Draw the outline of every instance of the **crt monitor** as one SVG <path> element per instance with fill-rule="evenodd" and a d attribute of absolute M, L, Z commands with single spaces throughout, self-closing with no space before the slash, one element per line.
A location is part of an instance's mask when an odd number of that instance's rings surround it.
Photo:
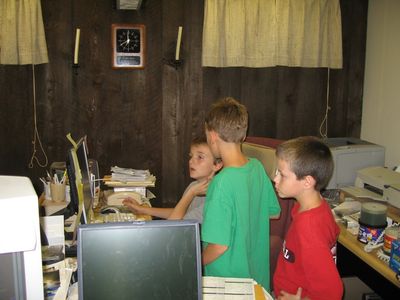
<path fill-rule="evenodd" d="M 26 177 L 14 176 L 0 176 L 0 235 L 1 239 L 0 246 L 0 299 L 15 299 L 40 300 L 44 298 L 43 286 L 42 263 L 40 232 L 38 202 L 38 198 L 30 179 Z"/>
<path fill-rule="evenodd" d="M 87 224 L 78 227 L 78 287 L 80 300 L 123 299 L 144 299 L 148 300 L 157 299 L 174 299 L 197 300 L 202 299 L 201 285 L 202 279 L 199 225 L 197 221 L 187 220 L 172 221 L 160 220 L 143 222 Z"/>

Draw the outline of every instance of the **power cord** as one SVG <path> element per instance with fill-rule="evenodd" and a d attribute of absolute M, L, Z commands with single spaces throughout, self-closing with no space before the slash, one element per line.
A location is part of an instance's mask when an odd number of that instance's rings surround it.
<path fill-rule="evenodd" d="M 369 253 L 370 252 L 374 249 L 381 247 L 383 244 L 383 239 L 385 231 L 382 231 L 382 232 L 376 241 L 371 242 L 370 240 L 366 246 L 365 244 L 364 251 L 365 251 Z"/>
<path fill-rule="evenodd" d="M 29 168 L 33 168 L 34 164 L 35 160 L 39 166 L 42 167 L 47 167 L 48 163 L 48 159 L 41 142 L 37 127 L 37 121 L 36 100 L 36 90 L 35 71 L 34 64 L 32 64 L 32 69 L 33 101 L 33 107 L 34 129 L 34 133 L 32 142 L 33 146 L 33 152 L 30 161 L 28 165 Z M 44 164 L 40 162 L 36 155 L 37 150 L 36 147 L 36 143 L 37 141 L 39 145 L 42 153 L 43 153 L 45 160 Z"/>
<path fill-rule="evenodd" d="M 377 251 L 377 255 L 379 259 L 383 261 L 387 264 L 389 263 L 390 257 L 390 256 L 385 253 L 384 252 L 382 249 L 380 249 Z"/>
<path fill-rule="evenodd" d="M 323 138 L 327 138 L 328 136 L 328 114 L 330 109 L 331 109 L 329 105 L 329 98 L 330 84 L 329 86 L 330 78 L 330 68 L 328 68 L 327 71 L 327 82 L 326 101 L 326 107 L 324 119 L 322 121 L 319 130 L 320 136 Z M 322 128 L 325 127 L 324 129 Z"/>

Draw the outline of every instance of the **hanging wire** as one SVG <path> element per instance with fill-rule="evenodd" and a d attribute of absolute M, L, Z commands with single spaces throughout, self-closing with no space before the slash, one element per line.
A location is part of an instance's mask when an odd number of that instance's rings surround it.
<path fill-rule="evenodd" d="M 29 169 L 34 167 L 34 160 L 41 167 L 47 167 L 48 163 L 48 159 L 42 145 L 37 127 L 37 120 L 36 99 L 36 87 L 35 72 L 35 68 L 33 63 L 32 66 L 32 72 L 33 94 L 33 108 L 34 130 L 32 143 L 33 147 L 33 152 L 30 161 L 28 165 Z M 44 164 L 40 162 L 36 155 L 37 150 L 36 147 L 36 143 L 38 143 L 40 147 L 40 149 L 44 156 L 45 160 Z"/>
<path fill-rule="evenodd" d="M 329 102 L 330 78 L 330 68 L 328 68 L 327 71 L 327 80 L 326 99 L 326 104 L 325 115 L 321 123 L 319 130 L 320 136 L 323 138 L 327 138 L 328 136 L 328 118 L 329 110 L 332 108 L 329 106 Z"/>

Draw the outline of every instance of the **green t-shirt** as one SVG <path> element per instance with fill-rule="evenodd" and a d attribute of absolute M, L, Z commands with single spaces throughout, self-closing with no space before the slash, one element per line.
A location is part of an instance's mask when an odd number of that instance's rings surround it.
<path fill-rule="evenodd" d="M 204 218 L 200 236 L 205 246 L 209 243 L 229 246 L 227 251 L 213 262 L 205 266 L 204 270 L 205 276 L 252 278 L 268 290 L 270 285 L 269 262 L 269 219 L 271 215 L 279 215 L 280 207 L 270 180 L 267 176 L 261 163 L 257 159 L 249 158 L 249 162 L 241 167 L 227 167 L 222 169 L 219 174 L 214 177 L 208 188 L 204 210 Z"/>

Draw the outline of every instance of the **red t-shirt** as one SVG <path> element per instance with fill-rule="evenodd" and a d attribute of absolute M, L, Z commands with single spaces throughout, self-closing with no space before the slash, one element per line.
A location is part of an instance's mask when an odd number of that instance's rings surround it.
<path fill-rule="evenodd" d="M 277 297 L 282 290 L 292 294 L 296 294 L 298 288 L 303 287 L 302 297 L 308 297 L 313 300 L 321 299 L 325 300 L 330 299 L 342 299 L 343 291 L 343 285 L 340 276 L 336 267 L 336 243 L 340 230 L 334 219 L 330 207 L 324 199 L 322 204 L 318 207 L 299 213 L 299 205 L 297 202 L 292 210 L 291 214 L 293 219 L 285 238 L 282 251 L 279 255 L 276 268 L 273 279 L 274 292 Z"/>

